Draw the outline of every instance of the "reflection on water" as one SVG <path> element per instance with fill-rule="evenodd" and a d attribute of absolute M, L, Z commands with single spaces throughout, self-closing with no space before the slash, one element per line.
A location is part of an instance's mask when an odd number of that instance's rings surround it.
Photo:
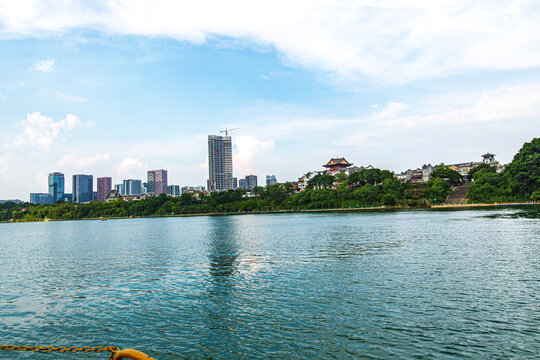
<path fill-rule="evenodd" d="M 212 282 L 220 286 L 231 283 L 230 278 L 238 267 L 236 260 L 239 254 L 239 247 L 237 243 L 238 234 L 236 233 L 237 227 L 234 219 L 227 217 L 211 217 L 209 220 L 209 246 L 208 255 L 210 266 L 210 274 L 212 277 Z"/>
<path fill-rule="evenodd" d="M 66 222 L 26 224 L 0 224 L 0 343 L 79 345 L 115 345 L 138 348 L 160 359 L 301 358 L 535 358 L 540 352 L 540 260 L 538 207 L 450 211 L 411 211 L 376 213 L 293 214 Z M 17 354 L 13 359 L 33 358 L 26 354 Z M 102 359 L 99 354 L 88 359 Z"/>
<path fill-rule="evenodd" d="M 236 281 L 233 277 L 238 267 L 237 259 L 239 251 L 237 241 L 236 227 L 234 219 L 225 217 L 210 217 L 208 223 L 208 251 L 209 269 L 207 290 L 208 292 L 204 299 L 204 308 L 206 313 L 205 320 L 205 324 L 211 332 L 212 336 L 216 336 L 219 340 L 215 344 L 216 347 L 225 347 L 227 339 L 230 339 L 230 330 L 234 329 L 234 315 L 233 292 L 236 285 Z M 217 334 L 212 332 L 217 330 Z"/>
<path fill-rule="evenodd" d="M 515 207 L 509 208 L 507 207 L 505 211 L 501 211 L 491 214 L 483 215 L 486 217 L 495 219 L 499 218 L 518 219 L 522 218 L 525 219 L 540 219 L 540 206 L 524 206 L 520 207 Z"/>

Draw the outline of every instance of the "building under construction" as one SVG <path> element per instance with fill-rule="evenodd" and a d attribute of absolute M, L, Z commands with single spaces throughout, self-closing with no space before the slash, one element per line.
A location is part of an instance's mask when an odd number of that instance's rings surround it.
<path fill-rule="evenodd" d="M 226 131 L 225 136 L 209 135 L 208 138 L 208 148 L 209 176 L 207 184 L 208 191 L 226 191 L 233 188 L 233 183 L 232 144 L 232 140 Z"/>

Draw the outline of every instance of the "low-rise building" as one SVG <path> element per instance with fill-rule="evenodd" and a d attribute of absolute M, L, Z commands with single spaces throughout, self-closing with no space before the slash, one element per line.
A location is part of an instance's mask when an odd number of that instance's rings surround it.
<path fill-rule="evenodd" d="M 495 158 L 495 154 L 487 153 L 482 156 L 482 161 L 476 161 L 460 163 L 456 163 L 447 165 L 451 169 L 456 171 L 463 176 L 467 176 L 470 170 L 478 165 L 485 164 L 495 167 L 497 172 L 501 172 L 504 170 L 504 166 L 499 163 Z M 432 173 L 436 166 L 432 166 L 431 164 L 424 164 L 421 168 L 413 169 L 409 169 L 397 175 L 397 179 L 404 182 L 419 183 L 423 182 L 424 183 L 429 181 Z"/>
<path fill-rule="evenodd" d="M 322 166 L 326 168 L 326 172 L 330 174 L 334 174 L 340 172 L 344 172 L 345 170 L 353 165 L 353 163 L 350 163 L 343 157 L 339 158 L 331 158 L 327 163 Z"/>
<path fill-rule="evenodd" d="M 40 204 L 38 205 L 47 204 L 51 204 L 52 202 L 52 198 L 49 193 L 30 193 L 30 202 L 33 204 Z"/>
<path fill-rule="evenodd" d="M 447 165 L 452 169 L 458 172 L 463 176 L 467 176 L 471 169 L 482 164 L 486 164 L 492 166 L 496 168 L 496 172 L 499 173 L 504 170 L 504 165 L 500 164 L 495 158 L 495 154 L 488 153 L 481 155 L 483 161 L 470 162 L 462 163 L 458 163 Z"/>
<path fill-rule="evenodd" d="M 188 193 L 201 193 L 205 191 L 205 187 L 203 186 L 185 186 L 181 188 L 181 194 Z"/>
<path fill-rule="evenodd" d="M 105 201 L 109 201 L 121 198 L 121 196 L 120 192 L 116 189 L 111 189 L 113 190 L 110 190 L 105 199 Z"/>
<path fill-rule="evenodd" d="M 311 180 L 314 176 L 325 173 L 325 171 L 310 171 L 298 179 L 298 189 L 299 191 L 303 191 L 307 188 L 309 180 Z"/>
<path fill-rule="evenodd" d="M 425 182 L 429 182 L 431 174 L 435 167 L 430 164 L 424 164 L 421 168 L 413 169 L 409 169 L 401 173 L 396 175 L 397 179 L 403 182 L 420 183 Z"/>
<path fill-rule="evenodd" d="M 140 195 L 134 194 L 126 194 L 121 196 L 121 199 L 127 201 L 138 200 L 140 199 Z"/>

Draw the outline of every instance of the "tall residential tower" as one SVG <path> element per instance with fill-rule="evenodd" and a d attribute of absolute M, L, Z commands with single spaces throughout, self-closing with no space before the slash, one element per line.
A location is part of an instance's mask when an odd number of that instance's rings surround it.
<path fill-rule="evenodd" d="M 209 135 L 208 140 L 209 177 L 207 183 L 208 191 L 225 191 L 233 188 L 233 182 L 232 145 L 231 136 L 223 136 Z"/>

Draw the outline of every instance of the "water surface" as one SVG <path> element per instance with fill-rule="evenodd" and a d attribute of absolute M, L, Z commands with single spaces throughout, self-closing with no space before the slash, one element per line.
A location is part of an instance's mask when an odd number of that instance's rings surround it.
<path fill-rule="evenodd" d="M 0 224 L 0 343 L 34 345 L 115 345 L 139 349 L 159 359 L 302 358 L 538 358 L 540 353 L 540 220 L 538 208 L 453 211 L 421 211 L 258 215 L 6 224 Z M 104 354 L 83 356 L 5 353 L 0 357 L 11 359 L 105 359 Z"/>

